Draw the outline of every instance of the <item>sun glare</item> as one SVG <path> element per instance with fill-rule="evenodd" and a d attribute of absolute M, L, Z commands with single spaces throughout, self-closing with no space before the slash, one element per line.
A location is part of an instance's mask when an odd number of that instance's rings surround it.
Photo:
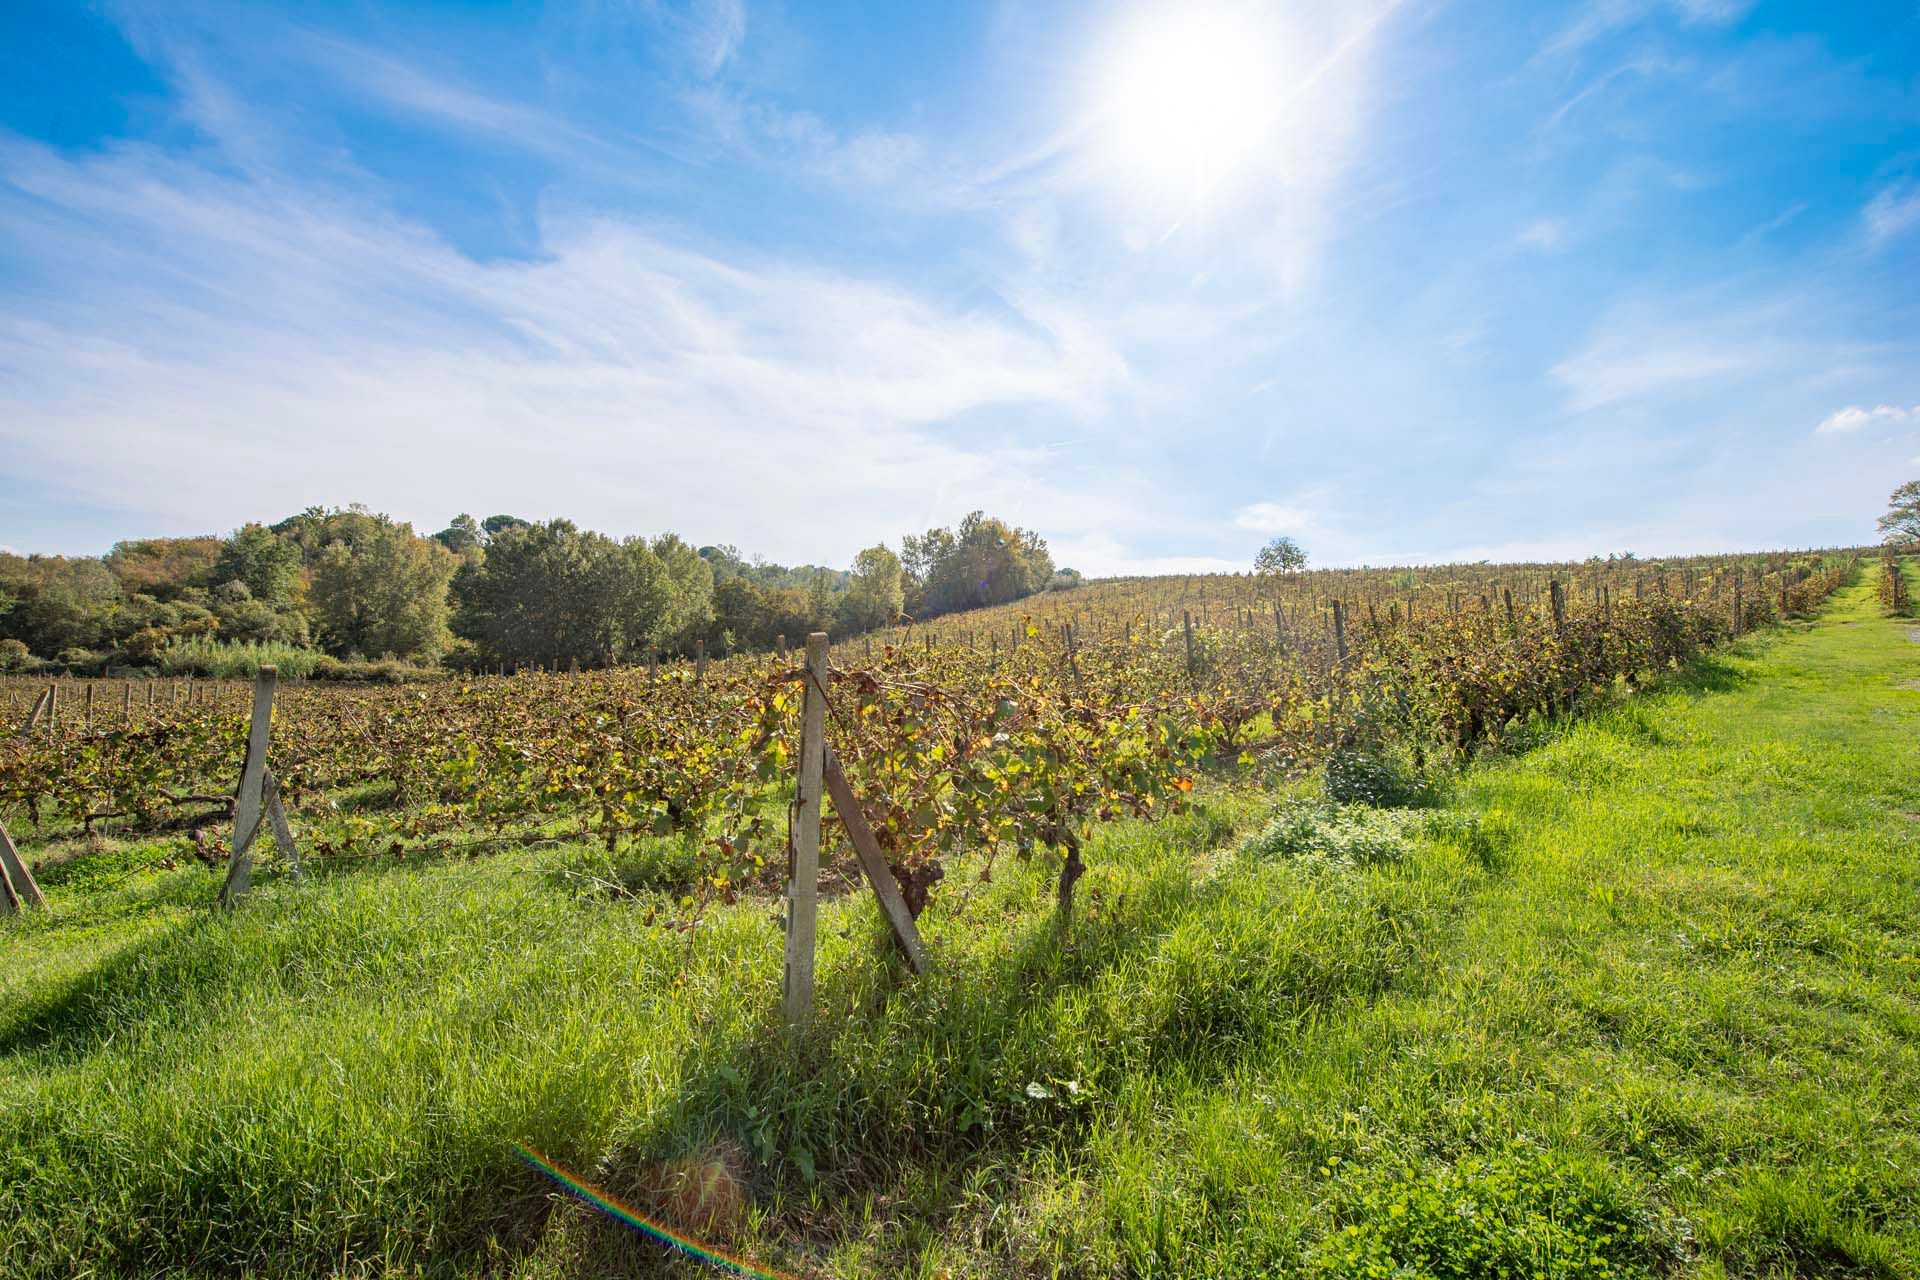
<path fill-rule="evenodd" d="M 1190 208 L 1213 202 L 1246 173 L 1273 132 L 1283 91 L 1274 33 L 1268 26 L 1237 10 L 1200 5 L 1182 5 L 1145 15 L 1123 30 L 1101 58 L 1097 76 L 1096 127 L 1105 164 L 1154 199 Z"/>

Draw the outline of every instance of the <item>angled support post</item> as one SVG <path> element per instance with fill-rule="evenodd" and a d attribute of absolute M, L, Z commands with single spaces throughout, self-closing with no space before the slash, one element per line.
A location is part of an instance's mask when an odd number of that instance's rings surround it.
<path fill-rule="evenodd" d="M 45 899 L 30 871 L 21 859 L 4 825 L 0 825 L 0 911 L 10 914 L 27 905 L 45 906 Z"/>
<path fill-rule="evenodd" d="M 825 760 L 825 780 L 835 811 L 846 831 L 868 882 L 879 902 L 895 941 L 905 955 L 909 966 L 916 975 L 928 971 L 930 961 L 894 874 L 838 761 L 829 746 Z"/>
<path fill-rule="evenodd" d="M 297 874 L 299 869 L 298 855 L 275 782 L 266 765 L 278 668 L 267 664 L 259 669 L 253 690 L 252 711 L 242 776 L 236 796 L 232 848 L 227 877 L 219 897 L 220 906 L 230 910 L 249 889 L 252 865 L 251 849 L 263 820 L 271 822 L 276 842 L 292 860 Z"/>

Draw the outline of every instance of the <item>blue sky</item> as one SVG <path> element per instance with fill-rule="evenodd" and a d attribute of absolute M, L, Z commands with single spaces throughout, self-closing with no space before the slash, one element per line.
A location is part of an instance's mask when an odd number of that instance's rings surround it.
<path fill-rule="evenodd" d="M 847 562 L 857 548 L 985 508 L 1045 533 L 1061 561 L 1093 573 L 1244 567 L 1268 535 L 1290 532 L 1328 564 L 1736 549 L 1868 541 L 1889 489 L 1920 469 L 1920 4 L 1608 0 L 1563 5 L 1442 2 L 919 5 L 612 0 L 469 4 L 25 3 L 0 7 L 0 546 L 95 554 L 120 537 L 227 530 L 243 520 L 358 500 L 434 530 L 456 512 L 564 515 L 616 534 L 674 531 L 788 561 Z"/>

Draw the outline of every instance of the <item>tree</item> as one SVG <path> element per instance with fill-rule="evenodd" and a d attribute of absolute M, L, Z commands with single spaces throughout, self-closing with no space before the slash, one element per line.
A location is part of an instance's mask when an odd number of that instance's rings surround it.
<path fill-rule="evenodd" d="M 1886 542 L 1898 544 L 1920 543 L 1920 479 L 1904 483 L 1894 490 L 1889 499 L 1889 511 L 1878 519 L 1878 527 Z"/>
<path fill-rule="evenodd" d="M 1255 557 L 1255 571 L 1263 576 L 1273 576 L 1300 571 L 1307 566 L 1308 560 L 1306 553 L 1295 540 L 1287 536 L 1278 536 L 1267 543 Z"/>
<path fill-rule="evenodd" d="M 456 580 L 455 631 L 476 644 L 487 661 L 636 660 L 652 648 L 688 649 L 714 618 L 711 569 L 692 547 L 669 533 L 651 541 L 635 537 L 619 542 L 560 519 L 537 525 L 518 523 L 501 526 L 481 558 L 468 563 Z"/>
<path fill-rule="evenodd" d="M 869 630 L 887 625 L 899 616 L 904 606 L 903 570 L 900 559 L 884 545 L 877 545 L 861 551 L 856 555 L 847 587 L 839 601 L 837 612 L 841 630 L 851 633 Z"/>
<path fill-rule="evenodd" d="M 215 584 L 237 581 L 244 583 L 254 599 L 274 608 L 292 605 L 298 587 L 302 557 L 299 545 L 259 523 L 250 523 L 230 535 L 223 544 L 213 566 L 212 579 Z"/>
<path fill-rule="evenodd" d="M 325 546 L 316 565 L 309 595 L 320 624 L 322 642 L 334 654 L 391 655 L 428 660 L 436 658 L 449 644 L 447 589 L 459 560 L 439 542 L 416 536 L 411 526 L 380 515 L 359 532 L 358 541 L 337 540 Z"/>
<path fill-rule="evenodd" d="M 222 541 L 215 537 L 131 539 L 115 543 L 105 561 L 125 593 L 150 595 L 160 599 L 169 599 L 190 588 L 202 588 L 214 585 L 213 570 L 222 549 Z"/>
<path fill-rule="evenodd" d="M 433 535 L 434 539 L 456 554 L 463 554 L 481 547 L 484 543 L 485 533 L 473 516 L 467 513 L 461 513 L 452 520 L 447 528 Z"/>
<path fill-rule="evenodd" d="M 511 528 L 520 527 L 530 527 L 530 522 L 519 517 L 505 514 L 496 514 L 485 519 L 481 524 L 483 531 L 489 538 L 493 538 Z"/>
<path fill-rule="evenodd" d="M 95 649 L 109 641 L 109 617 L 121 594 L 117 581 L 102 559 L 0 555 L 0 596 L 13 602 L 0 616 L 0 636 L 16 638 L 40 655 L 50 656 L 70 648 Z"/>
<path fill-rule="evenodd" d="M 904 539 L 901 560 L 908 577 L 908 610 L 918 617 L 1009 602 L 1048 588 L 1055 569 L 1044 539 L 976 510 L 963 519 L 957 530 L 936 528 L 919 537 L 910 535 Z"/>
<path fill-rule="evenodd" d="M 454 626 L 459 634 L 475 642 L 487 660 L 547 663 L 562 657 L 592 656 L 595 640 L 613 630 L 613 602 L 595 598 L 593 563 L 608 556 L 615 544 L 599 535 L 585 534 L 569 521 L 557 519 L 537 526 L 520 522 L 501 525 L 493 535 L 485 559 L 461 575 L 461 590 Z"/>
<path fill-rule="evenodd" d="M 703 635 L 715 616 L 713 604 L 714 575 L 711 565 L 690 545 L 672 533 L 665 533 L 653 540 L 650 549 L 661 567 L 666 595 L 658 628 L 646 641 L 684 652 L 690 651 L 695 639 Z"/>

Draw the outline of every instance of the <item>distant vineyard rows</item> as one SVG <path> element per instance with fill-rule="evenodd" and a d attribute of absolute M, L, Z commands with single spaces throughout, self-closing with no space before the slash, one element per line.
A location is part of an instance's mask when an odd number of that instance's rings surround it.
<path fill-rule="evenodd" d="M 957 849 L 1064 841 L 1087 819 L 1177 811 L 1207 760 L 1300 767 L 1354 742 L 1403 744 L 1423 756 L 1469 751 L 1532 715 L 1565 712 L 1583 693 L 1668 669 L 1741 631 L 1812 611 L 1855 570 L 1856 555 L 1774 555 L 1637 565 L 1468 568 L 1415 580 L 1390 572 L 1124 581 L 882 635 L 835 649 L 827 733 L 890 859 L 908 867 Z M 274 720 L 272 764 L 295 811 L 326 817 L 320 855 L 449 847 L 459 838 L 561 822 L 614 848 L 637 837 L 694 832 L 704 853 L 703 874 L 722 888 L 767 873 L 785 845 L 775 787 L 791 770 L 801 697 L 798 669 L 780 660 L 738 658 L 695 667 L 485 677 L 395 688 L 283 687 Z M 0 808 L 14 821 L 115 822 L 139 830 L 231 792 L 245 744 L 244 688 L 209 685 L 191 700 L 169 684 L 157 699 L 104 684 L 89 714 L 67 687 L 57 724 L 19 733 L 31 684 L 11 685 L 15 729 L 0 741 Z M 390 789 L 385 804 L 334 812 L 329 799 L 363 786 Z"/>

